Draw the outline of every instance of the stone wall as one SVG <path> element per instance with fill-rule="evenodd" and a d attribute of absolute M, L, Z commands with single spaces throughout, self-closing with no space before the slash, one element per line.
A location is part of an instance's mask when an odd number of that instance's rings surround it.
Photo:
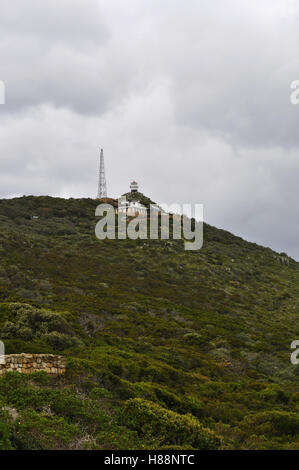
<path fill-rule="evenodd" d="M 40 371 L 44 371 L 52 375 L 60 375 L 65 373 L 66 366 L 66 362 L 64 357 L 55 355 L 47 354 L 8 354 L 10 355 L 0 356 L 0 375 L 4 374 L 8 371 L 15 371 L 23 373 L 31 373 Z"/>

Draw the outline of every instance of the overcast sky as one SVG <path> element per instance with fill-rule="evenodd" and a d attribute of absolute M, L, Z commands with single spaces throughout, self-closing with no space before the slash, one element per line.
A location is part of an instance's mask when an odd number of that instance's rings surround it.
<path fill-rule="evenodd" d="M 299 0 L 0 0 L 0 79 L 6 83 L 6 104 L 0 106 L 0 197 L 47 194 L 65 197 L 96 197 L 99 147 L 104 147 L 108 196 L 115 197 L 127 191 L 131 180 L 137 179 L 141 191 L 159 203 L 204 203 L 204 217 L 208 223 L 279 251 L 285 251 L 299 260 L 299 210 L 298 206 L 299 142 L 299 107 L 290 103 L 291 82 L 299 78 Z"/>

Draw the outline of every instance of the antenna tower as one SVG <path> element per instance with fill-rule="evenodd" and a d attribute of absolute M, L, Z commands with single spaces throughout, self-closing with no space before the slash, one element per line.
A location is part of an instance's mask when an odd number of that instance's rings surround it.
<path fill-rule="evenodd" d="M 100 165 L 99 174 L 98 193 L 98 198 L 106 198 L 107 196 L 107 190 L 105 173 L 104 158 L 103 149 L 101 149 L 100 156 Z"/>

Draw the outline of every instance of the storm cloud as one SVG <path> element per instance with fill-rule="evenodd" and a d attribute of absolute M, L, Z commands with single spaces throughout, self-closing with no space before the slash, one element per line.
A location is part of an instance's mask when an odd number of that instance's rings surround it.
<path fill-rule="evenodd" d="M 128 190 L 129 181 L 136 178 L 142 191 L 158 203 L 204 203 L 205 221 L 255 242 L 286 252 L 299 260 L 299 210 L 297 206 L 299 163 L 299 107 L 290 103 L 291 82 L 299 78 L 299 58 L 296 46 L 299 42 L 299 6 L 296 0 L 133 0 L 62 0 L 58 1 L 22 0 L 0 0 L 0 78 L 6 84 L 6 104 L 0 106 L 1 198 L 27 194 L 47 194 L 65 197 L 95 197 L 97 189 L 97 171 L 100 147 L 104 147 L 109 195 L 115 197 Z"/>

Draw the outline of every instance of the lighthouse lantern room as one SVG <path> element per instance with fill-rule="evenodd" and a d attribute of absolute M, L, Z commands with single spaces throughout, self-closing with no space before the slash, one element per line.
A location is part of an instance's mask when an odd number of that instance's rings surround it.
<path fill-rule="evenodd" d="M 138 183 L 136 181 L 132 181 L 130 185 L 131 192 L 133 193 L 138 192 Z"/>

